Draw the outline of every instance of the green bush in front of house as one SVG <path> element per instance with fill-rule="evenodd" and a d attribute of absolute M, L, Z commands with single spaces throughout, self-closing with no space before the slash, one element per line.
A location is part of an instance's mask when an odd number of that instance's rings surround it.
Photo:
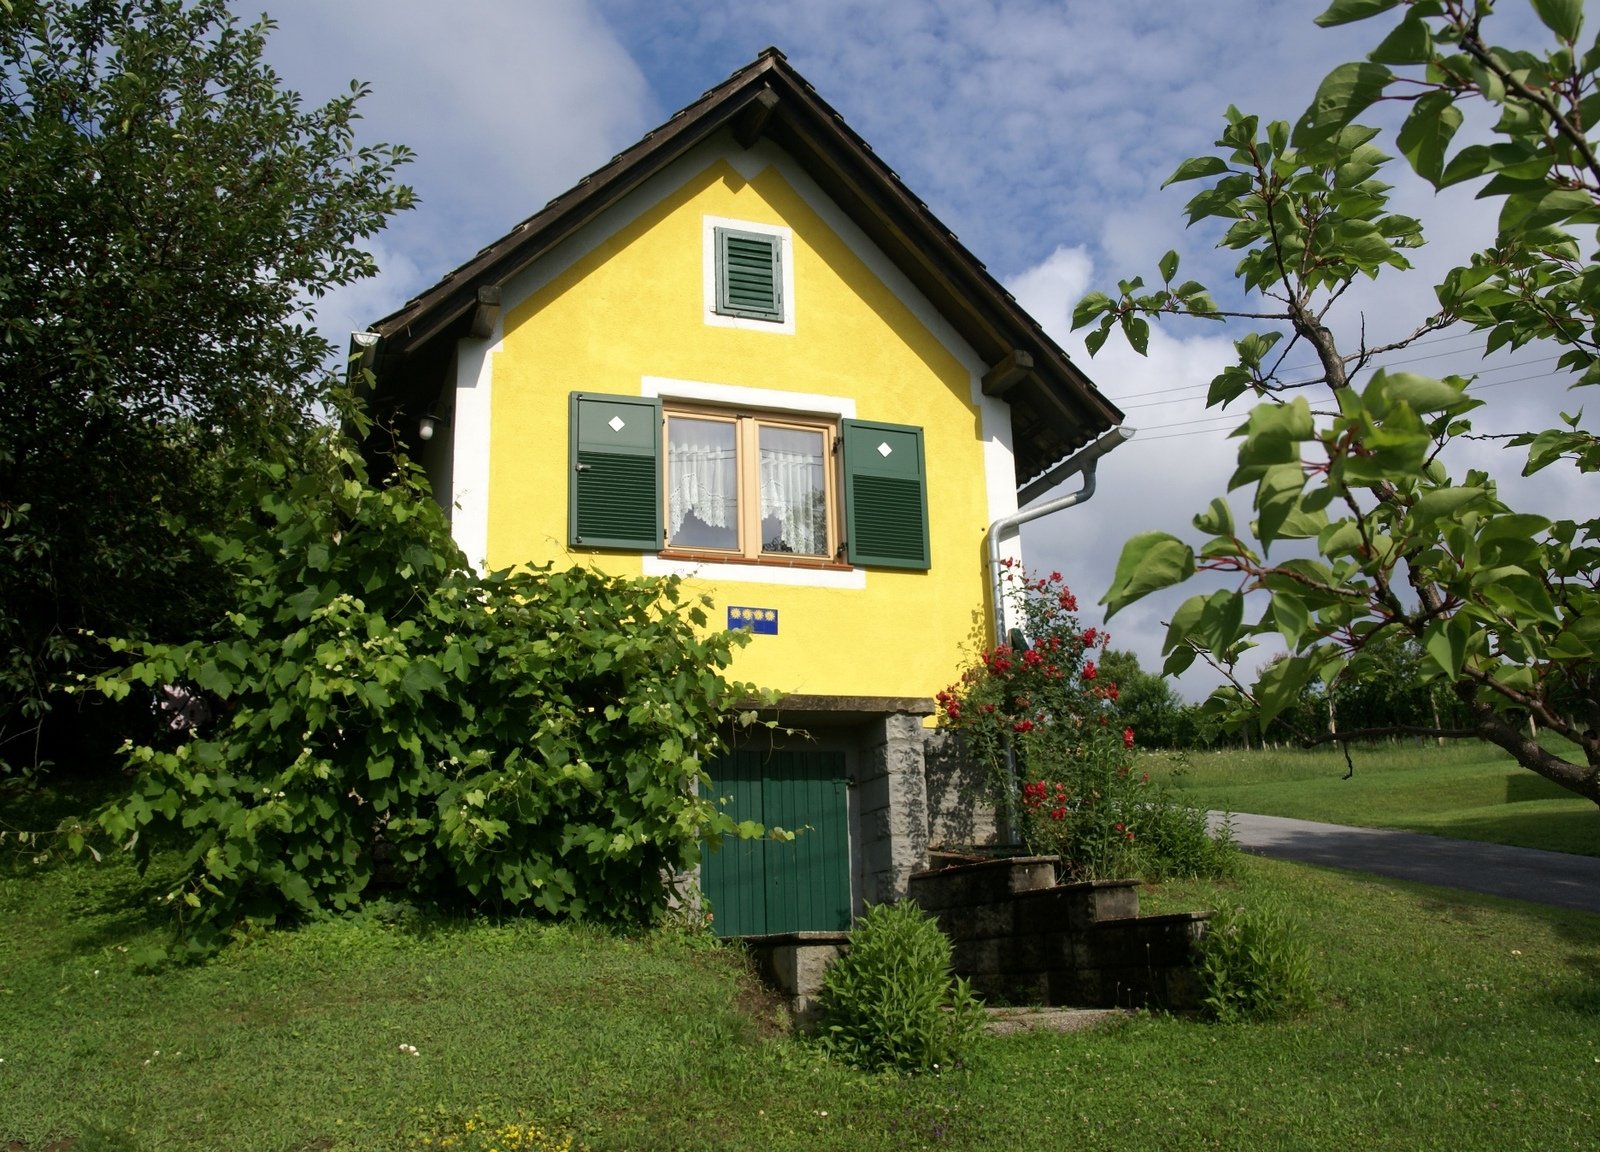
<path fill-rule="evenodd" d="M 333 437 L 325 457 L 293 478 L 270 466 L 253 475 L 233 538 L 212 544 L 236 574 L 237 604 L 222 634 L 182 645 L 111 642 L 125 664 L 93 682 L 108 697 L 180 684 L 198 694 L 214 716 L 188 731 L 128 742 L 123 753 L 137 777 L 129 795 L 100 812 L 97 823 L 115 843 L 142 853 L 174 841 L 184 851 L 185 877 L 167 896 L 189 952 L 210 951 L 233 930 L 354 909 L 378 876 L 439 902 L 618 923 L 649 923 L 666 908 L 665 878 L 695 864 L 702 837 L 741 832 L 695 789 L 733 705 L 755 691 L 723 677 L 739 634 L 703 631 L 703 608 L 682 598 L 676 580 L 619 579 L 585 568 L 476 575 L 456 547 L 425 483 L 405 466 L 386 486 L 372 484 L 349 442 Z"/>
<path fill-rule="evenodd" d="M 852 930 L 850 950 L 825 973 L 821 997 L 824 1016 L 820 1042 L 830 1051 L 863 1068 L 928 1071 L 946 1067 L 963 1055 L 981 1030 L 985 1013 L 964 979 L 951 977 L 951 945 L 934 921 L 910 901 L 869 907 Z"/>

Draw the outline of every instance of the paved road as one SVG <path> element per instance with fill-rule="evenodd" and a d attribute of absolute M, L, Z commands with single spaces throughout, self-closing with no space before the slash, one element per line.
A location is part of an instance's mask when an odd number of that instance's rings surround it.
<path fill-rule="evenodd" d="M 1264 855 L 1581 910 L 1600 914 L 1600 858 L 1431 836 L 1400 831 L 1341 826 L 1287 818 L 1235 813 L 1232 817 L 1236 840 L 1244 848 Z M 1221 817 L 1212 812 L 1213 825 Z"/>

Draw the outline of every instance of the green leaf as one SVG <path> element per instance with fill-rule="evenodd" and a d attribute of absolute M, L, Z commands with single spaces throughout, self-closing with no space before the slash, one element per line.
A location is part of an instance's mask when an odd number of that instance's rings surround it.
<path fill-rule="evenodd" d="M 1125 335 L 1134 351 L 1142 356 L 1147 355 L 1149 336 L 1149 323 L 1141 317 L 1128 313 L 1122 317 L 1122 324 Z"/>
<path fill-rule="evenodd" d="M 1207 599 L 1206 594 L 1198 594 L 1188 598 L 1177 610 L 1168 624 L 1168 628 L 1162 648 L 1163 653 L 1173 653 L 1185 650 L 1185 642 L 1197 626 L 1206 607 Z M 1192 660 L 1192 649 L 1190 655 Z"/>
<path fill-rule="evenodd" d="M 1501 233 L 1524 232 L 1564 222 L 1593 208 L 1594 202 L 1587 192 L 1575 189 L 1549 188 L 1542 181 L 1527 190 L 1515 192 L 1505 198 L 1499 220 Z"/>
<path fill-rule="evenodd" d="M 1368 59 L 1376 63 L 1393 64 L 1422 64 L 1430 60 L 1433 50 L 1432 36 L 1428 25 L 1412 13 L 1408 13 L 1407 17 L 1368 55 Z"/>
<path fill-rule="evenodd" d="M 1476 486 L 1433 489 L 1422 494 L 1411 509 L 1410 516 L 1413 521 L 1422 524 L 1431 523 L 1440 519 L 1450 517 L 1467 508 L 1484 500 L 1486 496 L 1486 489 Z"/>
<path fill-rule="evenodd" d="M 1259 710 L 1259 724 L 1264 731 L 1272 720 L 1293 704 L 1313 673 L 1311 661 L 1306 656 L 1291 656 L 1268 665 L 1259 676 L 1254 690 Z"/>
<path fill-rule="evenodd" d="M 1230 507 L 1225 498 L 1217 497 L 1212 499 L 1206 511 L 1194 517 L 1193 522 L 1196 529 L 1209 535 L 1230 537 L 1235 535 L 1234 521 Z"/>
<path fill-rule="evenodd" d="M 1072 329 L 1074 330 L 1091 322 L 1098 316 L 1113 307 L 1113 302 L 1109 296 L 1102 292 L 1094 291 L 1088 293 L 1079 300 L 1074 309 L 1072 319 Z"/>
<path fill-rule="evenodd" d="M 1386 395 L 1391 403 L 1404 401 L 1417 415 L 1450 410 L 1469 398 L 1464 393 L 1463 386 L 1407 372 L 1385 372 Z"/>
<path fill-rule="evenodd" d="M 1335 0 L 1327 9 L 1315 18 L 1315 22 L 1321 27 L 1330 27 L 1366 19 L 1395 7 L 1401 0 Z"/>
<path fill-rule="evenodd" d="M 1170 534 L 1156 531 L 1138 534 L 1125 542 L 1110 588 L 1099 602 L 1107 606 L 1107 620 L 1123 607 L 1156 590 L 1182 582 L 1194 574 L 1194 554 L 1190 546 Z"/>
<path fill-rule="evenodd" d="M 1255 503 L 1258 513 L 1256 536 L 1264 546 L 1269 546 L 1274 540 L 1283 538 L 1282 528 L 1289 517 L 1298 508 L 1299 498 L 1306 481 L 1304 469 L 1297 461 L 1270 466 L 1258 480 Z"/>
<path fill-rule="evenodd" d="M 1397 135 L 1396 142 L 1401 152 L 1420 176 L 1436 186 L 1442 182 L 1446 150 L 1463 121 L 1463 115 L 1455 103 L 1454 93 L 1443 90 L 1428 93 L 1417 100 Z"/>
<path fill-rule="evenodd" d="M 1294 135 L 1294 145 L 1302 149 L 1330 141 L 1358 115 L 1378 99 L 1394 76 L 1387 66 L 1369 62 L 1350 62 L 1336 68 L 1324 79 L 1315 96 L 1311 105 L 1296 124 Z"/>
<path fill-rule="evenodd" d="M 1273 598 L 1271 608 L 1273 624 L 1284 638 L 1286 646 L 1292 650 L 1298 647 L 1309 626 L 1310 616 L 1303 598 L 1287 593 L 1276 593 Z"/>
<path fill-rule="evenodd" d="M 1583 0 L 1530 0 L 1541 21 L 1566 44 L 1575 44 L 1581 32 L 1583 13 Z"/>
<path fill-rule="evenodd" d="M 1163 189 L 1174 183 L 1221 174 L 1229 171 L 1229 165 L 1218 156 L 1201 156 L 1184 160 L 1162 185 Z"/>
<path fill-rule="evenodd" d="M 1423 646 L 1428 655 L 1447 677 L 1453 680 L 1459 678 L 1464 665 L 1471 628 L 1467 621 L 1459 617 L 1447 619 L 1434 619 L 1424 631 Z"/>
<path fill-rule="evenodd" d="M 233 688 L 232 681 L 214 660 L 206 660 L 194 674 L 195 683 L 204 690 L 225 699 L 230 696 Z"/>
<path fill-rule="evenodd" d="M 1164 283 L 1170 284 L 1177 272 L 1179 261 L 1178 253 L 1174 250 L 1169 250 L 1164 254 L 1159 262 L 1159 268 Z"/>

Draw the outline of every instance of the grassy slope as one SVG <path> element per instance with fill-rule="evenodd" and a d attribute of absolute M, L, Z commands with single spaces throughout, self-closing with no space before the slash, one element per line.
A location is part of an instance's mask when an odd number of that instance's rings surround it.
<path fill-rule="evenodd" d="M 439 924 L 414 919 L 325 924 L 240 945 L 210 965 L 141 975 L 123 950 L 159 938 L 160 923 L 140 908 L 148 889 L 123 862 L 46 864 L 9 856 L 0 873 L 0 1144 L 41 1150 L 49 1139 L 90 1133 L 74 1149 L 415 1149 L 429 1133 L 459 1132 L 467 1114 L 569 1127 L 594 1149 L 1174 1148 L 1483 1150 L 1591 1148 L 1600 1101 L 1600 918 L 1248 859 L 1237 887 L 1195 885 L 1146 894 L 1154 908 L 1282 899 L 1304 914 L 1327 1002 L 1295 1023 L 1225 1028 L 1150 1016 L 1098 1034 L 1021 1036 L 988 1041 L 972 1068 L 925 1079 L 867 1076 L 828 1064 L 808 1045 L 768 1031 L 740 1007 L 757 1001 L 730 953 L 681 935 L 629 939 L 535 924 Z"/>
<path fill-rule="evenodd" d="M 1214 808 L 1373 827 L 1389 827 L 1476 840 L 1600 856 L 1600 808 L 1515 765 L 1504 753 L 1487 745 L 1464 742 L 1443 747 L 1424 744 L 1387 744 L 1353 748 L 1354 775 L 1347 780 L 1343 755 L 1332 749 L 1202 753 L 1192 755 L 1174 781 L 1199 802 Z M 1176 761 L 1163 753 L 1146 756 L 1153 775 L 1170 774 Z"/>

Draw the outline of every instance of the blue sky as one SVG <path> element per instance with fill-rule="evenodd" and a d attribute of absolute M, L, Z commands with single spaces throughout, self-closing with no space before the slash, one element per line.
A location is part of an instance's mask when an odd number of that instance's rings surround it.
<path fill-rule="evenodd" d="M 1063 345 L 1141 432 L 1100 466 L 1100 492 L 1090 504 L 1038 522 L 1023 538 L 1030 566 L 1064 571 L 1087 606 L 1104 592 L 1124 538 L 1155 527 L 1194 537 L 1188 519 L 1225 488 L 1233 457 L 1226 433 L 1238 421 L 1204 411 L 1205 383 L 1229 359 L 1229 338 L 1208 325 L 1159 329 L 1144 360 L 1113 342 L 1092 361 L 1067 329 L 1071 306 L 1083 292 L 1153 268 L 1168 247 L 1184 253 L 1184 273 L 1225 289 L 1232 260 L 1214 250 L 1215 233 L 1183 229 L 1184 188 L 1159 189 L 1181 159 L 1209 150 L 1227 105 L 1293 121 L 1332 65 L 1359 57 L 1388 29 L 1390 18 L 1327 31 L 1311 23 L 1323 0 L 880 0 L 874 3 L 653 0 L 275 0 L 269 54 L 289 85 L 318 101 L 366 79 L 365 140 L 406 142 L 419 156 L 405 174 L 423 198 L 373 245 L 383 274 L 325 302 L 318 320 L 334 340 L 393 309 L 772 44 L 776 46 Z M 1493 212 L 1463 190 L 1437 197 L 1394 166 L 1396 208 L 1422 218 L 1432 240 L 1410 275 L 1382 277 L 1351 300 L 1344 337 L 1388 338 L 1424 315 L 1438 274 L 1492 239 Z M 1491 406 L 1478 420 L 1485 431 L 1547 426 L 1556 408 L 1577 406 L 1533 351 L 1516 363 L 1481 364 L 1467 340 L 1444 338 L 1409 352 L 1408 371 L 1484 371 Z M 1190 589 L 1137 604 L 1111 621 L 1116 646 L 1134 648 L 1147 668 L 1157 667 L 1164 619 Z M 1540 489 L 1510 482 L 1513 501 L 1550 512 L 1591 499 L 1569 478 L 1547 475 Z M 1489 25 L 1504 42 L 1540 44 L 1538 25 L 1514 4 Z M 1484 443 L 1458 461 L 1514 474 L 1521 462 Z M 1197 670 L 1179 684 L 1187 696 L 1203 694 L 1212 680 Z"/>

